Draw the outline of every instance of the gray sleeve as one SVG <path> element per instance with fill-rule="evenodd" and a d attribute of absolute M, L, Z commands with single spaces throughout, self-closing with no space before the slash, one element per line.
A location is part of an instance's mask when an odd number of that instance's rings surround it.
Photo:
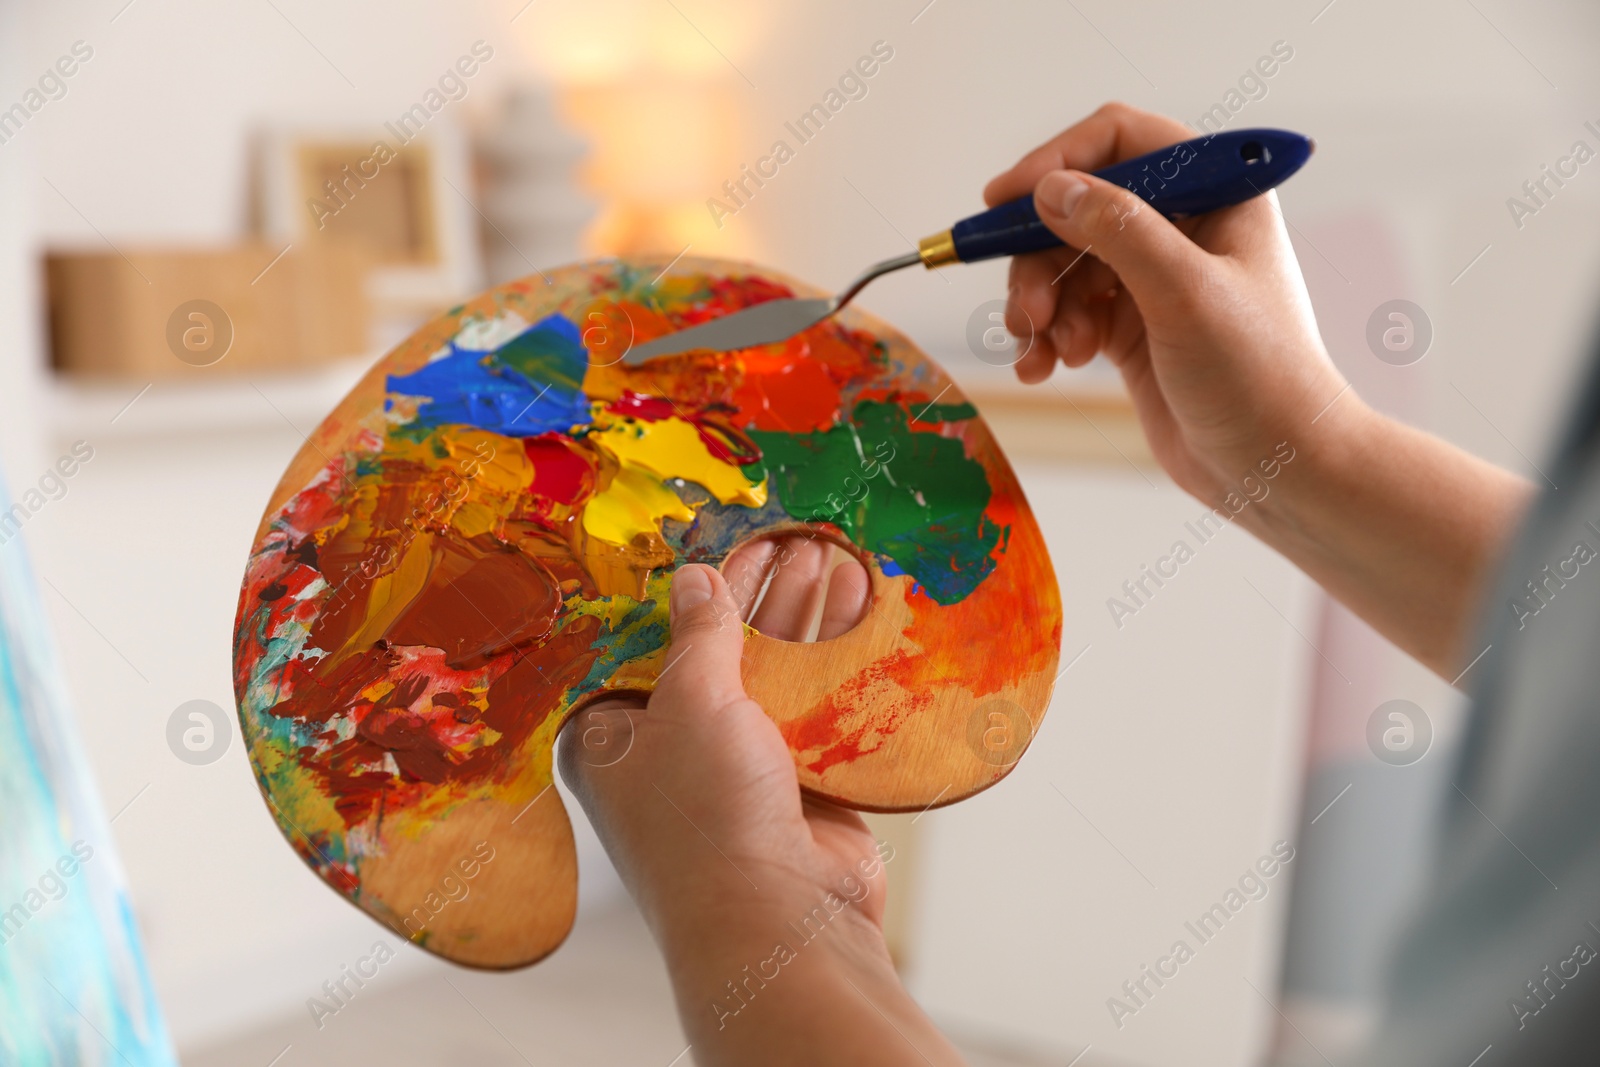
<path fill-rule="evenodd" d="M 1470 725 L 1444 790 L 1436 845 L 1379 989 L 1380 1019 L 1357 1064 L 1416 1067 L 1470 1067 L 1593 1062 L 1600 1037 L 1600 466 L 1593 445 L 1580 441 L 1551 475 L 1558 486 L 1538 503 L 1488 603 L 1481 645 L 1490 645 L 1479 670 Z"/>

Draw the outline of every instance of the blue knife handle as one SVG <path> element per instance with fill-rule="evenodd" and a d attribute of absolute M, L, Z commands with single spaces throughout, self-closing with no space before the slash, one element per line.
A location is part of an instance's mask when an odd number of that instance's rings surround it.
<path fill-rule="evenodd" d="M 1097 177 L 1129 188 L 1164 216 L 1179 220 L 1243 202 L 1282 183 L 1305 164 L 1315 147 L 1310 139 L 1292 132 L 1272 129 L 1249 129 L 1221 133 L 1172 145 L 1094 172 Z M 1064 243 L 1040 221 L 1031 194 L 957 222 L 950 230 L 956 258 L 965 263 L 1058 247 Z"/>

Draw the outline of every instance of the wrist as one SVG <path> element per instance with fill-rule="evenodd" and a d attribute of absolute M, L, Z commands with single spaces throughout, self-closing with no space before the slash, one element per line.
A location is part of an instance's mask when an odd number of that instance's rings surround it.
<path fill-rule="evenodd" d="M 1328 530 L 1326 510 L 1340 507 L 1340 501 L 1370 472 L 1371 450 L 1383 434 L 1387 419 L 1366 405 L 1353 389 L 1331 382 L 1329 399 L 1302 423 L 1283 427 L 1254 472 L 1267 488 L 1262 497 L 1240 514 L 1240 525 L 1271 546 L 1288 553 L 1295 544 L 1309 547 L 1321 544 Z"/>
<path fill-rule="evenodd" d="M 811 887 L 810 892 L 773 890 L 754 901 L 744 898 L 717 909 L 679 909 L 657 929 L 681 1017 L 698 1049 L 704 1040 L 730 1052 L 749 1042 L 760 1044 L 815 1031 L 815 1019 L 876 1010 L 905 1021 L 923 1018 L 901 985 L 879 926 L 861 905 Z"/>
<path fill-rule="evenodd" d="M 854 974 L 867 974 L 876 969 L 893 970 L 881 928 L 864 907 L 865 900 L 853 900 L 817 887 L 764 885 L 759 893 L 743 882 L 743 891 L 730 885 L 720 892 L 700 894 L 693 900 L 680 900 L 671 909 L 659 909 L 651 921 L 677 985 L 681 981 L 698 989 L 724 989 L 729 982 L 753 973 L 758 977 L 788 970 L 788 965 L 802 955 L 817 957 L 827 968 Z"/>
<path fill-rule="evenodd" d="M 1331 595 L 1412 656 L 1449 680 L 1471 655 L 1463 646 L 1495 566 L 1532 492 L 1527 483 L 1418 430 L 1379 414 L 1347 392 L 1316 421 L 1286 476 L 1242 524 L 1297 565 Z"/>
<path fill-rule="evenodd" d="M 1238 460 L 1250 456 L 1247 466 L 1227 472 L 1213 502 L 1237 518 L 1238 525 L 1281 551 L 1300 538 L 1316 541 L 1326 526 L 1321 514 L 1349 484 L 1353 472 L 1361 472 L 1373 435 L 1381 432 L 1382 417 L 1366 405 L 1319 348 L 1307 358 L 1286 358 L 1277 374 L 1267 374 L 1267 393 L 1246 404 L 1256 412 L 1248 450 L 1237 442 L 1228 449 Z"/>

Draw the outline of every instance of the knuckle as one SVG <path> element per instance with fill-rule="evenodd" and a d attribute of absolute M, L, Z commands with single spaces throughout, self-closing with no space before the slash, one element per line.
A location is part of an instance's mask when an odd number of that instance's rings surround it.
<path fill-rule="evenodd" d="M 1091 190 L 1088 217 L 1093 232 L 1103 241 L 1126 229 L 1130 221 L 1140 214 L 1144 206 L 1143 202 L 1131 192 L 1112 186 L 1100 186 Z"/>
<path fill-rule="evenodd" d="M 714 632 L 719 629 L 718 611 L 708 606 L 680 614 L 674 622 L 672 629 L 675 636 L 679 638 L 688 637 Z"/>
<path fill-rule="evenodd" d="M 1014 298 L 1007 303 L 1003 318 L 1003 325 L 1012 336 L 1019 336 L 1031 329 L 1031 319 L 1020 300 Z"/>
<path fill-rule="evenodd" d="M 672 630 L 674 637 L 678 639 L 719 633 L 741 621 L 739 613 L 717 598 L 678 615 L 673 623 Z"/>
<path fill-rule="evenodd" d="M 1113 100 L 1102 104 L 1095 114 L 1097 118 L 1114 126 L 1120 130 L 1131 134 L 1137 133 L 1141 139 L 1158 135 L 1172 144 L 1184 140 L 1193 135 L 1189 127 L 1170 116 L 1144 109 L 1119 100 Z"/>

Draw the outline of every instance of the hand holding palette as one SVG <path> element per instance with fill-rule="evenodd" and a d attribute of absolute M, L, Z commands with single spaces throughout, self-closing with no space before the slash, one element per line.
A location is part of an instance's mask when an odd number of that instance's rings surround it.
<path fill-rule="evenodd" d="M 854 809 L 916 810 L 965 798 L 1005 776 L 1040 723 L 1056 672 L 1061 620 L 1057 586 L 1038 527 L 988 428 L 943 373 L 891 328 L 854 309 L 778 344 L 724 353 L 702 351 L 626 366 L 627 347 L 766 300 L 816 293 L 768 272 L 724 261 L 584 263 L 494 289 L 423 328 L 379 362 L 309 439 L 274 492 L 253 546 L 236 616 L 234 671 L 240 718 L 259 784 L 286 838 L 328 884 L 401 935 L 459 963 L 496 969 L 527 965 L 554 950 L 572 925 L 577 876 L 570 824 L 552 784 L 552 746 L 571 713 L 607 693 L 650 691 L 665 661 L 667 592 L 677 565 L 722 562 L 749 540 L 807 529 L 854 552 L 872 576 L 869 610 L 859 626 L 834 640 L 802 645 L 749 634 L 744 661 L 745 684 L 787 737 L 802 788 Z"/>

